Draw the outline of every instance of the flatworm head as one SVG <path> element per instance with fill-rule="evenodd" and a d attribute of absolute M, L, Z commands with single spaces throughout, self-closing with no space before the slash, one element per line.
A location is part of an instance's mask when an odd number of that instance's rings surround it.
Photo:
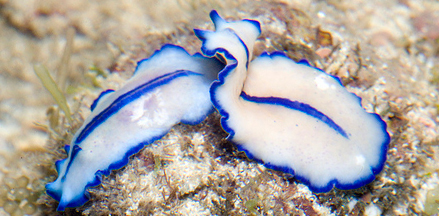
<path fill-rule="evenodd" d="M 213 32 L 199 31 L 195 33 L 203 40 L 203 53 L 211 56 L 222 52 L 228 64 L 220 73 L 210 89 L 212 102 L 223 117 L 221 121 L 224 130 L 229 133 L 229 139 L 236 143 L 240 149 L 245 151 L 249 157 L 262 161 L 267 167 L 288 172 L 309 186 L 315 192 L 328 192 L 335 186 L 340 189 L 351 189 L 360 187 L 372 181 L 383 168 L 390 137 L 386 130 L 386 124 L 377 114 L 367 113 L 362 107 L 360 98 L 346 90 L 341 84 L 339 79 L 311 66 L 303 61 L 296 63 L 280 52 L 265 53 L 251 62 L 252 45 L 259 33 L 254 21 L 245 20 L 232 23 L 242 22 L 241 25 L 254 26 L 253 28 L 220 28 Z M 216 17 L 216 12 L 211 12 L 215 26 L 226 26 L 225 21 Z M 221 24 L 217 24 L 217 19 Z"/>
<path fill-rule="evenodd" d="M 72 139 L 71 147 L 67 148 L 68 158 L 57 162 L 58 180 L 46 185 L 47 193 L 60 202 L 58 208 L 61 212 L 67 207 L 75 207 L 84 204 L 88 199 L 86 188 L 100 184 L 102 175 L 108 175 L 111 170 L 118 169 L 126 165 L 129 157 L 145 146 L 164 136 L 174 125 L 180 122 L 191 124 L 199 124 L 213 109 L 210 102 L 209 91 L 210 84 L 217 73 L 224 65 L 215 59 L 203 57 L 199 54 L 191 56 L 181 47 L 170 45 L 165 45 L 150 58 L 140 62 L 133 77 L 120 89 L 116 91 L 105 91 L 92 105 L 92 112 Z"/>

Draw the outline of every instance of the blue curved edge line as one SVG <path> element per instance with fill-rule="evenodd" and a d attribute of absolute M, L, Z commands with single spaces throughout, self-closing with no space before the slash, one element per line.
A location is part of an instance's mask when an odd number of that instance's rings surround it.
<path fill-rule="evenodd" d="M 224 19 L 220 16 L 216 10 L 212 10 L 209 15 L 211 19 L 214 24 L 215 28 L 219 27 L 218 26 L 218 23 L 224 22 L 225 23 L 230 23 Z M 259 34 L 261 33 L 261 26 L 259 22 L 255 20 L 248 19 L 244 19 L 240 21 L 242 21 L 247 22 L 255 26 L 258 30 Z M 233 22 L 241 22 L 239 21 L 230 21 Z"/>
<path fill-rule="evenodd" d="M 56 171 L 59 173 L 61 169 L 61 168 L 66 161 L 66 159 L 60 159 L 62 160 L 57 160 L 55 163 Z M 66 145 L 65 144 L 64 149 L 67 155 L 69 154 L 70 149 L 70 145 Z"/>
<path fill-rule="evenodd" d="M 210 50 L 205 46 L 207 39 L 208 41 L 209 34 L 213 34 L 214 32 L 206 30 L 194 29 L 194 32 L 197 37 L 202 41 L 202 45 L 201 50 L 204 55 L 210 57 L 212 57 L 216 56 L 220 54 L 224 56 L 224 58 L 231 60 L 235 60 L 236 62 L 236 58 L 232 55 L 225 49 L 220 47 L 212 50 Z M 246 54 L 246 60 L 247 58 L 246 64 L 246 68 L 248 68 L 249 62 L 250 61 L 249 56 L 249 51 L 247 46 L 246 45 L 236 33 L 231 30 L 230 30 L 236 37 L 242 45 L 244 47 Z"/>
<path fill-rule="evenodd" d="M 376 175 L 378 174 L 383 170 L 387 156 L 388 147 L 391 141 L 391 139 L 390 135 L 387 131 L 387 126 L 386 122 L 382 119 L 380 115 L 375 113 L 369 113 L 369 114 L 374 116 L 375 118 L 380 124 L 381 131 L 383 131 L 384 135 L 383 141 L 381 145 L 380 159 L 377 165 L 378 166 L 372 167 L 373 174 Z M 361 101 L 360 104 L 361 106 Z"/>
<path fill-rule="evenodd" d="M 327 73 L 322 69 L 317 67 L 311 66 L 308 60 L 304 59 L 301 59 L 301 60 L 297 62 L 297 64 L 301 64 L 315 69 L 333 78 L 339 85 L 344 87 L 340 78 L 334 75 Z M 275 51 L 271 53 L 265 52 L 264 52 L 259 56 L 261 57 L 265 57 L 272 58 L 278 56 L 283 57 L 287 59 L 292 61 L 284 52 L 280 51 Z M 362 98 L 355 94 L 355 93 L 349 92 L 359 101 L 357 102 L 361 105 Z"/>
<path fill-rule="evenodd" d="M 387 131 L 387 125 L 378 114 L 373 113 L 369 113 L 370 115 L 374 115 L 379 123 L 384 135 L 381 146 L 380 159 L 377 165 L 371 167 L 372 175 L 361 178 L 352 183 L 346 184 L 340 183 L 336 178 L 329 181 L 327 185 L 320 187 L 312 185 L 308 179 L 300 175 L 296 174 L 294 170 L 290 167 L 284 166 L 279 166 L 267 163 L 257 158 L 247 150 L 239 143 L 234 142 L 239 150 L 245 152 L 248 158 L 263 164 L 270 169 L 280 171 L 294 175 L 295 178 L 304 184 L 307 185 L 310 190 L 316 193 L 323 193 L 331 191 L 334 187 L 343 190 L 357 189 L 370 183 L 375 179 L 375 176 L 383 170 L 385 164 L 388 146 L 390 142 L 390 136 Z M 214 81 L 211 86 L 210 93 L 213 105 L 219 112 L 221 116 L 221 124 L 223 129 L 230 135 L 226 138 L 232 141 L 235 133 L 233 129 L 226 123 L 229 118 L 229 114 L 219 103 L 216 98 L 216 89 L 224 84 L 225 78 L 232 71 L 237 67 L 237 62 L 226 66 L 218 75 L 218 80 Z M 288 58 L 283 52 L 278 51 L 271 54 L 269 53 L 264 53 L 261 55 L 270 57 L 277 56 L 282 56 Z M 334 78 L 341 84 L 339 77 L 327 74 Z M 361 107 L 361 98 L 353 93 L 350 93 L 359 98 L 359 104 Z M 322 69 L 315 68 L 325 73 Z M 302 61 L 302 64 L 306 64 L 307 62 Z M 212 53 L 216 50 L 211 50 L 210 53 Z"/>
<path fill-rule="evenodd" d="M 248 22 L 255 26 L 258 30 L 258 34 L 260 35 L 262 31 L 261 30 L 261 26 L 259 21 L 248 19 L 243 19 L 242 21 Z"/>
<path fill-rule="evenodd" d="M 307 59 L 302 59 L 295 63 L 299 64 L 313 68 L 317 70 L 330 76 L 331 77 L 341 85 L 343 86 L 343 85 L 340 78 L 334 75 L 328 73 L 322 69 L 317 67 L 312 66 Z M 275 51 L 270 53 L 268 52 L 264 52 L 259 56 L 262 57 L 267 57 L 271 58 L 277 56 L 283 57 L 288 59 L 292 61 L 287 55 L 287 54 L 281 51 Z"/>
<path fill-rule="evenodd" d="M 134 71 L 133 76 L 136 74 L 140 66 L 143 62 L 146 62 L 150 60 L 155 56 L 158 55 L 165 50 L 170 49 L 174 49 L 180 51 L 182 51 L 189 56 L 191 56 L 183 47 L 177 45 L 171 44 L 164 44 L 160 49 L 155 51 L 149 58 L 145 58 L 138 61 L 137 64 L 137 65 Z M 193 56 L 198 56 L 199 54 L 200 53 L 195 53 Z"/>
<path fill-rule="evenodd" d="M 279 171 L 293 175 L 295 179 L 306 185 L 309 189 L 315 193 L 325 193 L 331 191 L 334 187 L 338 189 L 345 190 L 350 190 L 359 188 L 368 184 L 372 182 L 377 174 L 382 171 L 385 163 L 387 149 L 388 141 L 384 141 L 382 147 L 382 152 L 385 152 L 381 156 L 381 161 L 376 167 L 372 167 L 373 175 L 366 176 L 365 178 L 361 178 L 352 183 L 348 184 L 343 184 L 334 179 L 330 180 L 324 187 L 319 187 L 312 185 L 308 179 L 300 175 L 295 173 L 295 172 L 292 168 L 285 166 L 279 166 L 268 163 L 254 157 L 249 151 L 242 147 L 240 143 L 235 143 L 239 151 L 243 151 L 249 159 L 255 160 L 257 162 L 262 164 L 269 169 Z"/>
<path fill-rule="evenodd" d="M 65 159 L 60 159 L 62 160 L 57 160 L 55 163 L 56 170 L 59 174 L 59 172 L 61 169 L 61 168 L 65 162 L 67 160 Z"/>
<path fill-rule="evenodd" d="M 300 64 L 305 65 L 311 67 L 312 67 L 307 59 L 302 59 L 298 61 L 297 64 Z"/>
<path fill-rule="evenodd" d="M 177 70 L 177 71 L 160 76 L 146 83 L 141 85 L 130 91 L 120 96 L 110 105 L 105 109 L 93 118 L 84 128 L 77 137 L 74 143 L 77 144 L 81 143 L 90 133 L 110 117 L 116 113 L 126 105 L 133 101 L 137 99 L 146 93 L 160 86 L 167 84 L 172 81 L 179 77 L 193 75 L 204 76 L 201 74 L 190 71 L 184 70 Z"/>
<path fill-rule="evenodd" d="M 73 160 L 80 151 L 82 151 L 82 149 L 79 145 L 75 144 L 77 145 L 74 145 L 72 150 L 71 159 L 70 159 L 68 164 L 66 168 L 65 174 L 63 177 L 62 175 L 61 181 L 65 181 L 64 180 L 66 176 L 65 175 L 67 174 L 70 168 L 72 163 L 73 163 Z"/>
<path fill-rule="evenodd" d="M 68 154 L 70 150 L 70 145 L 65 145 L 64 148 L 65 152 Z"/>
<path fill-rule="evenodd" d="M 235 59 L 228 51 L 223 48 L 219 48 L 214 50 L 209 50 L 205 45 L 208 35 L 214 33 L 214 32 L 206 30 L 194 29 L 194 32 L 197 37 L 202 41 L 202 45 L 201 50 L 204 55 L 209 57 L 213 57 L 217 55 L 218 54 L 216 53 L 221 54 L 227 59 Z"/>
<path fill-rule="evenodd" d="M 324 114 L 310 105 L 305 103 L 303 103 L 296 101 L 292 101 L 288 99 L 275 97 L 261 97 L 251 96 L 242 91 L 240 97 L 247 101 L 248 101 L 260 104 L 265 104 L 281 106 L 285 107 L 289 109 L 296 110 L 319 120 L 324 123 L 329 127 L 333 129 L 338 133 L 347 139 L 349 139 L 349 137 L 342 127 L 341 127 L 336 123 L 329 117 Z"/>
<path fill-rule="evenodd" d="M 265 57 L 271 58 L 276 56 L 283 57 L 287 58 L 288 60 L 292 60 L 286 55 L 287 54 L 281 51 L 275 51 L 270 53 L 270 52 L 265 51 L 261 53 L 259 57 L 262 58 L 267 58 Z M 304 61 L 308 62 L 307 60 Z"/>
<path fill-rule="evenodd" d="M 224 109 L 222 107 L 219 103 L 219 102 L 216 98 L 216 89 L 221 86 L 225 83 L 225 77 L 233 71 L 237 66 L 237 61 L 236 63 L 230 64 L 225 67 L 219 74 L 218 76 L 218 80 L 215 80 L 212 84 L 209 91 L 211 98 L 212 103 L 213 105 L 218 111 L 222 117 L 221 118 L 221 127 L 222 125 L 224 131 L 225 131 L 230 135 L 226 138 L 228 139 L 233 139 L 235 132 L 228 126 L 227 121 L 229 118 L 229 113 Z"/>
<path fill-rule="evenodd" d="M 53 183 L 49 183 L 45 186 L 46 189 L 46 193 L 53 198 L 59 202 L 61 198 L 61 193 L 57 192 L 59 191 L 53 190 L 51 188 L 51 184 Z"/>
<path fill-rule="evenodd" d="M 194 28 L 194 32 L 197 37 L 202 41 L 202 45 L 201 49 L 203 54 L 207 56 L 212 57 L 216 55 L 217 53 L 221 53 L 223 54 L 225 58 L 237 61 L 236 60 L 228 51 L 223 48 L 220 48 L 212 50 L 207 49 L 205 44 L 207 39 L 208 35 L 214 33 L 214 31 L 195 29 Z M 218 24 L 221 23 L 232 23 L 225 20 L 220 16 L 216 10 L 212 10 L 210 13 L 210 17 L 214 25 L 216 30 L 218 29 Z M 249 56 L 250 56 L 248 47 L 236 33 L 231 29 L 230 29 L 243 46 L 245 48 L 247 61 L 246 63 L 246 67 L 247 69 L 250 62 Z M 237 21 L 237 22 L 247 22 L 251 24 L 256 27 L 258 31 L 258 35 L 262 34 L 261 33 L 261 26 L 259 22 L 255 20 L 247 19 L 243 19 L 245 20 Z M 232 22 L 236 22 L 236 21 L 232 21 Z"/>
<path fill-rule="evenodd" d="M 116 90 L 111 89 L 107 89 L 107 90 L 101 92 L 99 96 L 95 99 L 90 107 L 90 110 L 93 111 L 99 102 L 101 98 L 105 95 L 106 95 L 115 91 Z"/>

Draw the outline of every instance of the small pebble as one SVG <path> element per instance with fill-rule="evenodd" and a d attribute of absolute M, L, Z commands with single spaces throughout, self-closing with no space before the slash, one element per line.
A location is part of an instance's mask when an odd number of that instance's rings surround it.
<path fill-rule="evenodd" d="M 0 200 L 0 207 L 3 207 L 7 200 L 7 198 L 5 197 L 1 197 Z"/>
<path fill-rule="evenodd" d="M 39 193 L 31 192 L 29 196 L 27 198 L 28 201 L 31 202 L 36 202 L 40 196 L 40 195 Z"/>
<path fill-rule="evenodd" d="M 20 188 L 16 189 L 14 193 L 16 200 L 19 200 L 20 201 L 27 198 L 28 196 L 29 198 L 30 193 L 28 189 L 24 188 Z"/>
<path fill-rule="evenodd" d="M 18 208 L 19 209 L 17 209 L 10 215 L 13 216 L 23 216 L 24 214 L 23 210 L 22 210 Z"/>
<path fill-rule="evenodd" d="M 30 203 L 26 203 L 22 208 L 22 209 L 26 215 L 27 214 L 30 215 L 35 213 L 37 209 L 37 208 L 34 204 Z"/>
<path fill-rule="evenodd" d="M 32 189 L 35 191 L 40 191 L 44 190 L 45 186 L 45 183 L 42 181 L 38 179 L 34 179 L 36 180 L 32 181 Z"/>
<path fill-rule="evenodd" d="M 5 177 L 3 180 L 4 184 L 8 186 L 9 188 L 13 189 L 17 187 L 16 180 L 12 178 L 8 177 Z"/>
<path fill-rule="evenodd" d="M 18 203 L 14 201 L 6 201 L 4 205 L 3 206 L 4 211 L 5 211 L 10 214 L 14 213 L 18 208 Z"/>
<path fill-rule="evenodd" d="M 23 188 L 27 187 L 27 186 L 29 182 L 29 178 L 28 178 L 25 176 L 21 176 L 21 177 L 17 179 L 17 183 L 18 187 L 22 187 Z"/>
<path fill-rule="evenodd" d="M 0 197 L 6 197 L 8 193 L 10 190 L 10 189 L 7 185 L 1 184 L 0 187 Z"/>
<path fill-rule="evenodd" d="M 326 58 L 327 57 L 331 54 L 332 50 L 328 48 L 319 48 L 316 52 L 317 55 L 322 58 Z"/>

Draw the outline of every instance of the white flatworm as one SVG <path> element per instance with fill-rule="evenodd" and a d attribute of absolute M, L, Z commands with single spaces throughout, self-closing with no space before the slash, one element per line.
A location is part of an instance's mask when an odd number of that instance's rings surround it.
<path fill-rule="evenodd" d="M 104 91 L 91 106 L 92 113 L 74 136 L 70 147 L 66 146 L 68 158 L 57 162 L 56 167 L 59 177 L 53 182 L 46 185 L 47 193 L 60 202 L 57 210 L 62 211 L 67 207 L 75 207 L 84 204 L 88 199 L 87 188 L 100 184 L 102 175 L 108 175 L 111 170 L 118 169 L 127 164 L 129 156 L 139 151 L 143 146 L 151 143 L 163 136 L 177 123 L 198 124 L 213 110 L 210 100 L 209 93 L 210 84 L 224 65 L 215 59 L 203 57 L 199 54 L 189 55 L 183 48 L 172 45 L 165 45 L 148 59 L 140 61 L 132 78 L 120 89 L 116 91 L 110 90 Z"/>
<path fill-rule="evenodd" d="M 218 80 L 214 81 L 210 90 L 212 102 L 222 116 L 221 123 L 224 130 L 229 133 L 228 138 L 237 144 L 238 148 L 246 152 L 249 157 L 262 161 L 267 167 L 290 173 L 307 185 L 315 192 L 328 192 L 334 187 L 341 189 L 354 189 L 370 183 L 383 168 L 390 137 L 386 130 L 386 123 L 376 114 L 366 112 L 361 105 L 361 99 L 354 94 L 347 91 L 341 84 L 339 79 L 309 65 L 306 60 L 296 63 L 281 52 L 265 53 L 251 62 L 252 48 L 261 30 L 258 21 L 248 20 L 228 22 L 221 18 L 215 10 L 210 13 L 216 31 L 195 30 L 196 35 L 203 41 L 202 52 L 208 56 L 216 56 L 226 61 L 227 65 L 218 75 Z"/>

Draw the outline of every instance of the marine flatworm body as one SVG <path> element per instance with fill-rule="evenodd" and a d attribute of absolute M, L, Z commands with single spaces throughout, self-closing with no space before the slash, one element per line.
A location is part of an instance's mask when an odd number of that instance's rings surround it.
<path fill-rule="evenodd" d="M 319 69 L 311 67 L 307 61 L 294 62 L 281 52 L 265 53 L 251 61 L 254 44 L 261 31 L 259 22 L 252 20 L 228 22 L 221 18 L 214 10 L 211 15 L 216 31 L 195 30 L 195 34 L 203 41 L 202 52 L 207 56 L 216 57 L 228 64 L 224 65 L 216 59 L 204 57 L 198 54 L 191 56 L 181 47 L 166 44 L 150 58 L 139 62 L 133 77 L 120 90 L 105 90 L 91 106 L 92 113 L 74 136 L 70 146 L 65 147 L 69 158 L 57 162 L 56 166 L 59 176 L 54 182 L 47 185 L 47 193 L 59 201 L 58 210 L 81 205 L 88 200 L 87 188 L 100 184 L 102 174 L 107 175 L 111 170 L 120 168 L 127 164 L 129 156 L 166 134 L 172 126 L 180 122 L 191 124 L 198 124 L 213 110 L 211 102 L 222 116 L 221 123 L 229 138 L 250 157 L 262 162 L 269 168 L 281 170 L 292 174 L 316 192 L 328 192 L 334 187 L 342 189 L 358 188 L 372 181 L 383 168 L 390 137 L 386 130 L 386 123 L 376 114 L 368 113 L 361 107 L 361 99 L 344 88 L 337 77 L 332 76 Z"/>
<path fill-rule="evenodd" d="M 108 175 L 111 170 L 120 168 L 128 163 L 128 157 L 140 150 L 143 146 L 151 143 L 165 135 L 174 125 L 180 122 L 191 124 L 198 124 L 213 110 L 208 92 L 212 81 L 223 66 L 220 62 L 214 59 L 203 57 L 198 54 L 191 56 L 181 47 L 170 45 L 166 45 L 149 58 L 139 62 L 133 77 L 120 89 L 116 91 L 110 90 L 104 91 L 91 106 L 92 112 L 72 139 L 71 146 L 65 147 L 69 158 L 56 162 L 56 168 L 59 175 L 55 182 L 46 185 L 47 193 L 60 202 L 57 210 L 63 211 L 67 207 L 75 207 L 84 204 L 88 199 L 86 188 L 100 184 L 102 174 Z"/>
<path fill-rule="evenodd" d="M 290 173 L 306 184 L 315 192 L 326 192 L 331 190 L 334 186 L 341 189 L 351 189 L 360 187 L 372 181 L 383 168 L 390 137 L 386 130 L 386 123 L 376 114 L 368 113 L 361 107 L 361 99 L 343 87 L 338 78 L 327 74 L 319 69 L 311 67 L 306 60 L 296 63 L 280 52 L 265 53 L 251 62 L 253 46 L 261 30 L 258 21 L 248 20 L 228 22 L 221 18 L 215 11 L 211 11 L 211 15 L 216 31 L 195 30 L 196 35 L 203 41 L 202 52 L 208 56 L 218 56 L 226 61 L 227 65 L 218 75 L 218 80 L 214 81 L 210 90 L 212 102 L 222 116 L 221 123 L 225 131 L 229 133 L 229 139 L 236 143 L 240 149 L 245 151 L 249 157 L 262 161 L 269 168 L 280 170 Z"/>

